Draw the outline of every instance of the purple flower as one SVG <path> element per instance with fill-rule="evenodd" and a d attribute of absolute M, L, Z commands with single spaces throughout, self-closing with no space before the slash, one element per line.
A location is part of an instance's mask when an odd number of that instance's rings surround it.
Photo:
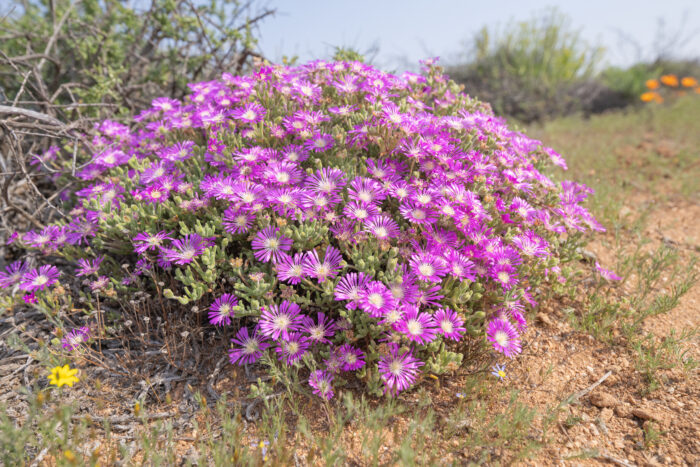
<path fill-rule="evenodd" d="M 0 272 L 0 288 L 7 288 L 11 287 L 20 282 L 22 278 L 29 270 L 29 266 L 25 262 L 21 261 L 15 261 L 6 267 L 4 272 Z"/>
<path fill-rule="evenodd" d="M 344 371 L 353 371 L 365 366 L 364 355 L 362 351 L 348 344 L 345 344 L 337 349 L 338 355 L 341 362 L 341 369 Z"/>
<path fill-rule="evenodd" d="M 83 259 L 78 259 L 78 267 L 75 272 L 76 277 L 92 275 L 98 273 L 101 263 L 105 257 L 99 256 L 93 260 Z"/>
<path fill-rule="evenodd" d="M 428 225 L 433 223 L 436 221 L 437 217 L 432 210 L 412 201 L 409 201 L 402 203 L 399 210 L 402 216 L 411 223 L 422 225 Z"/>
<path fill-rule="evenodd" d="M 356 177 L 350 184 L 350 188 L 348 190 L 348 195 L 350 199 L 366 204 L 381 203 L 386 196 L 385 190 L 382 187 L 378 182 L 372 179 L 360 177 Z"/>
<path fill-rule="evenodd" d="M 381 281 L 374 281 L 369 283 L 368 283 L 364 289 L 360 291 L 360 301 L 359 305 L 362 310 L 375 318 L 379 318 L 394 306 L 394 298 L 388 288 Z"/>
<path fill-rule="evenodd" d="M 341 268 L 340 264 L 342 260 L 342 256 L 339 250 L 329 245 L 326 249 L 323 261 L 320 261 L 318 256 L 315 250 L 306 253 L 303 263 L 304 273 L 309 276 L 316 278 L 319 282 L 323 282 L 327 279 L 334 277 Z"/>
<path fill-rule="evenodd" d="M 369 204 L 361 202 L 354 201 L 347 203 L 344 208 L 343 213 L 351 219 L 362 221 L 368 220 L 368 219 L 378 215 L 379 214 L 379 210 L 377 206 L 373 204 Z"/>
<path fill-rule="evenodd" d="M 89 328 L 86 326 L 74 329 L 65 335 L 62 340 L 62 346 L 69 351 L 73 351 L 80 347 L 83 343 L 87 341 L 89 337 Z"/>
<path fill-rule="evenodd" d="M 381 378 L 385 385 L 385 392 L 395 395 L 399 392 L 407 389 L 411 387 L 417 378 L 419 366 L 424 366 L 422 362 L 413 357 L 410 349 L 399 355 L 399 349 L 398 345 L 390 345 L 390 353 L 381 358 L 378 364 L 378 368 Z"/>
<path fill-rule="evenodd" d="M 214 325 L 227 325 L 231 324 L 231 319 L 234 314 L 233 308 L 238 305 L 238 299 L 232 294 L 224 294 L 216 299 L 210 307 L 209 318 L 210 323 Z"/>
<path fill-rule="evenodd" d="M 288 282 L 293 285 L 299 284 L 305 276 L 303 262 L 305 257 L 305 253 L 296 253 L 293 257 L 283 253 L 279 262 L 275 265 L 277 272 L 277 276 L 280 281 Z"/>
<path fill-rule="evenodd" d="M 313 389 L 313 393 L 328 400 L 330 400 L 334 395 L 332 383 L 334 376 L 327 371 L 321 370 L 314 370 L 309 377 L 309 384 Z"/>
<path fill-rule="evenodd" d="M 418 307 L 409 305 L 404 307 L 404 312 L 401 321 L 396 325 L 396 329 L 407 337 L 409 341 L 417 342 L 421 344 L 427 344 L 435 339 L 437 333 L 436 326 L 432 316 L 427 313 L 418 313 Z"/>
<path fill-rule="evenodd" d="M 397 237 L 400 231 L 398 224 L 390 217 L 386 215 L 380 215 L 373 217 L 364 223 L 365 231 L 370 233 L 379 240 L 388 240 Z"/>
<path fill-rule="evenodd" d="M 178 265 L 183 265 L 191 263 L 195 258 L 203 253 L 208 247 L 212 246 L 213 242 L 211 239 L 206 239 L 195 233 L 187 235 L 182 239 L 173 240 L 170 248 L 163 250 L 168 261 Z"/>
<path fill-rule="evenodd" d="M 305 316 L 303 317 L 301 329 L 309 335 L 309 339 L 313 342 L 322 343 L 320 342 L 330 343 L 329 338 L 333 337 L 337 328 L 337 327 L 334 321 L 326 317 L 324 313 L 318 312 L 317 316 L 318 318 L 317 324 L 311 317 Z"/>
<path fill-rule="evenodd" d="M 222 220 L 222 224 L 226 232 L 233 234 L 245 233 L 249 231 L 255 219 L 255 215 L 251 213 L 233 207 L 229 207 L 224 212 Z"/>
<path fill-rule="evenodd" d="M 421 254 L 416 254 L 411 256 L 410 264 L 413 274 L 420 279 L 427 282 L 434 282 L 439 283 L 447 272 L 447 268 L 443 259 L 428 253 L 423 253 Z"/>
<path fill-rule="evenodd" d="M 38 302 L 38 300 L 33 291 L 32 293 L 27 294 L 22 297 L 23 301 L 28 304 L 34 304 Z"/>
<path fill-rule="evenodd" d="M 260 121 L 266 115 L 266 111 L 264 107 L 257 103 L 248 103 L 241 108 L 236 110 L 231 113 L 232 117 L 236 119 L 241 120 L 247 123 L 255 123 Z"/>
<path fill-rule="evenodd" d="M 502 353 L 508 357 L 512 357 L 521 352 L 521 343 L 516 329 L 511 323 L 504 319 L 500 318 L 497 318 L 490 321 L 487 326 L 487 334 L 488 338 L 493 344 L 494 349 Z"/>
<path fill-rule="evenodd" d="M 361 298 L 361 294 L 367 284 L 370 282 L 371 278 L 363 273 L 350 273 L 342 277 L 336 285 L 334 294 L 336 300 L 347 300 L 350 302 L 346 306 L 350 310 L 357 308 Z"/>
<path fill-rule="evenodd" d="M 269 226 L 257 233 L 252 243 L 252 247 L 254 251 L 254 255 L 257 260 L 264 262 L 268 262 L 271 260 L 276 263 L 282 260 L 282 252 L 289 251 L 292 245 L 292 240 L 279 234 L 279 229 Z"/>
<path fill-rule="evenodd" d="M 285 300 L 279 305 L 274 305 L 264 308 L 259 320 L 260 331 L 263 335 L 276 340 L 282 336 L 283 339 L 288 339 L 289 332 L 299 330 L 302 322 L 302 316 L 299 315 L 300 311 L 300 307 L 295 303 Z"/>
<path fill-rule="evenodd" d="M 505 368 L 505 364 L 500 365 L 496 364 L 492 368 L 491 374 L 495 376 L 501 380 L 502 382 L 506 377 Z"/>
<path fill-rule="evenodd" d="M 441 308 L 434 313 L 433 318 L 439 329 L 440 333 L 444 335 L 446 338 L 457 341 L 461 339 L 461 334 L 465 332 L 464 322 L 455 312 L 448 308 Z"/>
<path fill-rule="evenodd" d="M 604 268 L 597 262 L 596 261 L 595 268 L 603 278 L 609 281 L 618 281 L 622 279 L 622 277 L 617 275 L 612 271 Z"/>
<path fill-rule="evenodd" d="M 334 140 L 332 136 L 328 134 L 317 133 L 307 141 L 306 140 L 305 147 L 309 150 L 315 152 L 322 152 L 327 150 L 331 148 L 334 144 Z"/>
<path fill-rule="evenodd" d="M 91 291 L 95 292 L 104 289 L 109 284 L 110 280 L 107 276 L 100 276 L 95 280 L 90 282 L 89 286 L 91 290 Z"/>
<path fill-rule="evenodd" d="M 133 239 L 135 247 L 134 249 L 137 253 L 142 254 L 149 250 L 157 250 L 162 248 L 164 240 L 172 240 L 171 232 L 161 231 L 153 235 L 152 235 L 147 232 L 143 232 L 136 235 Z"/>
<path fill-rule="evenodd" d="M 22 277 L 20 285 L 20 289 L 31 292 L 38 290 L 42 290 L 56 283 L 61 273 L 54 265 L 44 265 L 25 273 Z"/>
<path fill-rule="evenodd" d="M 241 365 L 254 363 L 259 360 L 262 355 L 264 350 L 268 348 L 270 344 L 265 342 L 264 337 L 258 333 L 257 327 L 251 337 L 247 327 L 241 327 L 238 331 L 235 337 L 230 341 L 238 346 L 229 350 L 229 359 L 231 363 Z"/>
<path fill-rule="evenodd" d="M 279 355 L 279 361 L 285 361 L 289 366 L 299 361 L 307 351 L 310 345 L 308 340 L 301 332 L 290 332 L 284 340 L 278 341 L 278 344 L 275 350 Z"/>
<path fill-rule="evenodd" d="M 346 184 L 344 172 L 338 169 L 328 167 L 318 170 L 315 174 L 308 176 L 305 182 L 305 186 L 313 191 L 328 194 L 336 193 Z"/>

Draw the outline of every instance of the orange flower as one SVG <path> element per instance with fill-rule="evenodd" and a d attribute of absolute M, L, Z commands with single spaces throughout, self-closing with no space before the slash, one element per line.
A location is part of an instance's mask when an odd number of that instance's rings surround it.
<path fill-rule="evenodd" d="M 660 85 L 659 84 L 658 80 L 654 79 L 650 79 L 646 81 L 645 84 L 648 89 L 653 90 L 658 89 Z"/>
<path fill-rule="evenodd" d="M 698 80 L 692 77 L 683 77 L 681 81 L 681 85 L 684 87 L 689 87 L 687 88 L 696 87 L 698 84 Z"/>
<path fill-rule="evenodd" d="M 665 85 L 671 87 L 678 87 L 679 83 L 678 77 L 672 74 L 667 74 L 669 75 L 665 75 L 661 76 L 660 81 Z"/>
<path fill-rule="evenodd" d="M 640 99 L 644 102 L 650 102 L 654 100 L 657 100 L 660 96 L 658 93 L 654 92 L 646 92 L 642 94 L 641 93 Z"/>

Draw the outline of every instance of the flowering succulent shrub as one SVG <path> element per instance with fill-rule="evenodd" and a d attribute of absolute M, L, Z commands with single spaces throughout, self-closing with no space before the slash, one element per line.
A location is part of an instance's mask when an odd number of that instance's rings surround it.
<path fill-rule="evenodd" d="M 412 386 L 422 373 L 445 373 L 462 363 L 467 338 L 486 341 L 508 358 L 520 352 L 527 308 L 535 306 L 539 290 L 566 281 L 567 267 L 582 231 L 602 229 L 582 204 L 591 190 L 572 182 L 555 183 L 541 171 L 550 163 L 565 168 L 564 160 L 552 150 L 518 132 L 512 131 L 484 105 L 467 97 L 432 62 L 425 63 L 423 75 L 392 76 L 359 62 L 315 62 L 297 67 L 266 66 L 245 78 L 224 74 L 221 80 L 191 84 L 191 94 L 183 102 L 159 98 L 129 126 L 106 120 L 96 127 L 92 143 L 96 150 L 76 174 L 64 173 L 80 187 L 65 198 L 72 207 L 67 218 L 41 231 L 26 232 L 17 239 L 25 247 L 78 261 L 75 276 L 87 277 L 90 290 L 118 298 L 146 288 L 186 306 L 207 307 L 210 324 L 231 333 L 230 361 L 243 366 L 274 357 L 286 365 L 308 368 L 312 392 L 327 399 L 352 376 L 361 379 L 371 391 L 395 394 Z M 1 286 L 46 295 L 62 273 L 52 264 L 32 268 L 19 261 L 0 274 Z M 79 329 L 63 342 L 71 347 L 87 342 L 87 329 Z M 43 165 L 57 165 L 57 149 L 41 157 Z"/>

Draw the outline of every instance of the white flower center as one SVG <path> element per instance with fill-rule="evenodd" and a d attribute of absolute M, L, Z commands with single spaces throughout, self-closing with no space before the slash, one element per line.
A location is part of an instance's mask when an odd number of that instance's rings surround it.
<path fill-rule="evenodd" d="M 452 333 L 454 329 L 453 323 L 451 321 L 447 320 L 443 320 L 440 324 L 442 330 L 447 334 Z"/>
<path fill-rule="evenodd" d="M 418 268 L 418 269 L 422 276 L 429 277 L 433 276 L 434 272 L 435 272 L 433 266 L 429 264 L 425 263 L 422 263 Z"/>
<path fill-rule="evenodd" d="M 423 329 L 423 328 L 420 322 L 416 320 L 410 320 L 407 324 L 407 329 L 409 334 L 416 336 L 421 334 Z"/>
<path fill-rule="evenodd" d="M 509 338 L 507 333 L 503 331 L 497 331 L 494 336 L 495 341 L 501 346 L 506 347 L 509 341 Z"/>
<path fill-rule="evenodd" d="M 289 326 L 290 322 L 289 318 L 285 315 L 281 315 L 277 317 L 276 317 L 273 322 L 274 324 L 277 329 L 284 330 Z"/>
<path fill-rule="evenodd" d="M 384 304 L 384 300 L 381 294 L 377 293 L 373 293 L 368 296 L 368 299 L 369 303 L 378 308 L 382 306 Z"/>

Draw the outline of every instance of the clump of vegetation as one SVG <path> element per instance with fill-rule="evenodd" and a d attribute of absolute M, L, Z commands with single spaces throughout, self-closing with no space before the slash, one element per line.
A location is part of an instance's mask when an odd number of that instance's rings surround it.
<path fill-rule="evenodd" d="M 591 47 L 582 40 L 578 31 L 573 30 L 567 17 L 555 9 L 531 20 L 509 25 L 502 33 L 485 27 L 475 37 L 465 65 L 452 67 L 448 72 L 455 80 L 465 85 L 466 92 L 490 103 L 498 115 L 508 115 L 527 122 L 569 113 L 573 111 L 588 108 L 602 90 L 601 86 L 593 80 L 603 52 L 600 47 Z"/>
<path fill-rule="evenodd" d="M 465 358 L 467 339 L 490 341 L 496 351 L 510 358 L 521 352 L 520 334 L 526 327 L 525 311 L 536 303 L 539 287 L 562 288 L 584 231 L 603 229 L 582 204 L 591 190 L 572 182 L 554 183 L 541 171 L 550 164 L 566 167 L 559 154 L 522 134 L 510 130 L 482 104 L 466 96 L 432 63 L 425 64 L 425 75 L 393 76 L 359 62 L 314 62 L 297 67 L 264 66 L 245 78 L 226 74 L 219 80 L 189 84 L 192 93 L 183 100 L 159 98 L 128 125 L 106 120 L 90 136 L 95 153 L 81 153 L 79 171 L 57 154 L 73 147 L 53 147 L 37 159 L 71 187 L 63 193 L 65 220 L 17 236 L 15 241 L 36 255 L 58 256 L 78 266 L 72 275 L 54 265 L 17 261 L 2 274 L 2 287 L 54 317 L 57 311 L 73 317 L 110 300 L 118 303 L 137 293 L 149 292 L 165 316 L 173 316 L 173 302 L 181 306 L 177 320 L 200 319 L 199 310 L 207 308 L 209 323 L 231 336 L 230 362 L 245 365 L 260 362 L 308 371 L 311 390 L 327 400 L 352 378 L 360 378 L 372 393 L 395 393 L 410 388 L 423 373 L 440 374 L 458 368 Z M 63 346 L 79 347 L 120 329 L 105 326 L 98 312 L 89 332 L 78 328 Z M 73 286 L 84 305 L 75 307 L 64 284 Z"/>

